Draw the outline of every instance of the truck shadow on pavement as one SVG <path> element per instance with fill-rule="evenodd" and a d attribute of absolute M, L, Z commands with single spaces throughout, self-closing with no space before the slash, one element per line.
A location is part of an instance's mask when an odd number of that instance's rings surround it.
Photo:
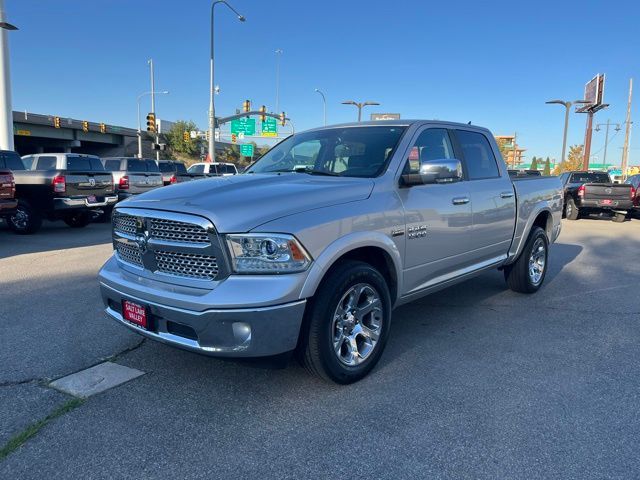
<path fill-rule="evenodd" d="M 102 244 L 111 243 L 111 225 L 107 223 L 92 223 L 81 229 L 72 228 L 61 222 L 43 222 L 43 226 L 37 233 L 30 235 L 18 235 L 9 230 L 5 222 L 0 219 L 0 259 L 18 255 L 46 252 L 48 251 L 92 246 Z"/>

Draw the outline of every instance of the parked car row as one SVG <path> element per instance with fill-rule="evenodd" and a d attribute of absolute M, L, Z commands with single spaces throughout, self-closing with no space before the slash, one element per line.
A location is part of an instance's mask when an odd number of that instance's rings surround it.
<path fill-rule="evenodd" d="M 206 163 L 207 171 L 199 172 L 199 164 L 195 172 L 189 172 L 183 163 L 172 160 L 157 161 L 148 159 L 121 157 L 100 158 L 93 155 L 70 153 L 42 153 L 20 157 L 15 151 L 0 151 L 0 218 L 5 218 L 10 229 L 19 234 L 32 234 L 39 230 L 43 220 L 61 220 L 71 227 L 82 228 L 96 218 L 109 219 L 116 203 L 132 196 L 164 186 L 214 176 L 232 174 L 230 165 L 237 174 L 233 164 L 216 164 L 211 170 Z"/>

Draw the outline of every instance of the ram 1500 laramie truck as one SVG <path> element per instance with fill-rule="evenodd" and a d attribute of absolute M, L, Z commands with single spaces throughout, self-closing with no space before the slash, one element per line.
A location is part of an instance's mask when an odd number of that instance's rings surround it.
<path fill-rule="evenodd" d="M 8 217 L 8 225 L 15 232 L 21 234 L 35 233 L 40 227 L 43 219 L 54 220 L 62 220 L 70 226 L 76 228 L 84 227 L 90 222 L 93 216 L 115 204 L 117 200 L 114 190 L 112 175 L 104 170 L 99 158 L 95 156 L 70 153 L 45 153 L 26 156 L 27 161 L 31 166 L 31 170 L 25 170 L 24 165 L 15 152 L 9 152 L 16 156 L 18 162 L 11 168 L 16 182 L 16 197 L 19 203 L 15 214 Z"/>
<path fill-rule="evenodd" d="M 342 384 L 357 381 L 369 372 L 381 356 L 390 331 L 393 308 L 490 269 L 502 269 L 508 286 L 517 292 L 534 293 L 543 283 L 548 267 L 548 247 L 561 233 L 562 187 L 558 177 L 530 177 L 511 179 L 491 132 L 481 127 L 436 121 L 397 121 L 337 125 L 298 133 L 282 141 L 240 175 L 207 179 L 149 192 L 116 207 L 113 219 L 113 243 L 115 252 L 99 272 L 101 291 L 108 316 L 142 335 L 178 347 L 214 356 L 242 357 L 275 355 L 295 350 L 310 372 Z"/>

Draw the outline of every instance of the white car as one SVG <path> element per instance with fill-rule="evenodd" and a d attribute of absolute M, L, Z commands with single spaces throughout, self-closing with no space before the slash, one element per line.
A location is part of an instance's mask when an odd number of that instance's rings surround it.
<path fill-rule="evenodd" d="M 190 166 L 187 170 L 188 173 L 199 174 L 213 175 L 220 176 L 229 176 L 238 174 L 237 168 L 233 163 L 211 162 L 202 162 L 200 163 L 196 163 Z"/>

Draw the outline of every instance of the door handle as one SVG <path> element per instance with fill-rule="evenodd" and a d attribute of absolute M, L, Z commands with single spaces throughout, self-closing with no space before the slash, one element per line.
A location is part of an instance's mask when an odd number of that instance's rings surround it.
<path fill-rule="evenodd" d="M 467 197 L 456 197 L 452 199 L 452 203 L 455 205 L 463 205 L 469 203 L 470 199 Z"/>
<path fill-rule="evenodd" d="M 504 199 L 505 198 L 510 198 L 514 196 L 514 193 L 512 192 L 502 192 L 500 195 L 500 197 Z"/>

